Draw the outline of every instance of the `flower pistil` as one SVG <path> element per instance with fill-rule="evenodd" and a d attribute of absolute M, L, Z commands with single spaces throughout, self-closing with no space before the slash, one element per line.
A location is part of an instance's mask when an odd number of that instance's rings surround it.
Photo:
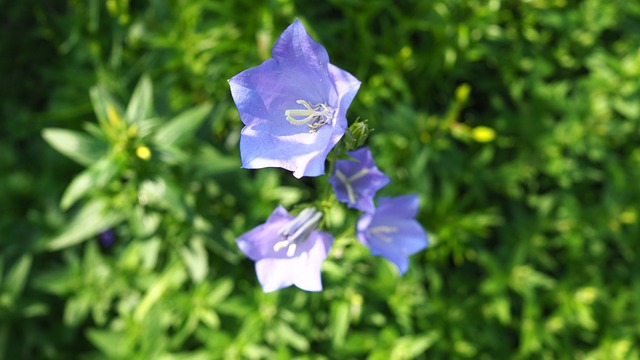
<path fill-rule="evenodd" d="M 344 185 L 346 189 L 348 198 L 351 203 L 355 203 L 357 200 L 357 196 L 353 188 L 352 183 L 353 182 L 369 173 L 369 169 L 363 168 L 353 175 L 347 178 L 345 174 L 341 170 L 336 170 L 336 174 L 335 174 L 338 178 Z"/>

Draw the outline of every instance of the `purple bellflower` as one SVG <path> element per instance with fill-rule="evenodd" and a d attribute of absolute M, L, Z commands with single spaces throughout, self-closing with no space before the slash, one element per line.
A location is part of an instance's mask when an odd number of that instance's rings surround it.
<path fill-rule="evenodd" d="M 310 38 L 300 20 L 296 20 L 283 32 L 272 49 L 272 58 L 265 61 L 260 65 L 246 70 L 229 79 L 232 96 L 245 126 L 241 131 L 240 150 L 243 168 L 279 167 L 292 171 L 295 177 L 323 175 L 326 156 L 346 132 L 347 125 L 346 112 L 360 86 L 360 81 L 349 73 L 329 63 L 329 58 L 325 48 Z"/>
<path fill-rule="evenodd" d="M 338 200 L 348 205 L 348 207 L 357 209 L 366 212 L 372 212 L 375 210 L 373 199 L 377 191 L 389 183 L 389 178 L 378 169 L 373 160 L 371 153 L 367 146 L 347 153 L 351 157 L 357 161 L 347 160 L 340 160 L 336 161 L 335 172 L 329 179 Z"/>
<path fill-rule="evenodd" d="M 323 214 L 311 207 L 304 210 L 296 217 L 290 215 L 282 206 L 278 206 L 270 216 L 265 223 L 242 235 L 237 240 L 238 247 L 250 258 L 255 261 L 256 274 L 264 292 L 270 292 L 293 285 L 307 291 L 322 291 L 321 274 L 321 265 L 326 257 L 333 242 L 333 236 L 316 228 Z"/>
<path fill-rule="evenodd" d="M 428 243 L 427 235 L 423 228 L 415 219 L 418 209 L 418 197 L 414 195 L 406 195 L 393 198 L 379 198 L 379 204 L 373 213 L 364 214 L 359 220 L 357 226 L 357 237 L 365 246 L 369 247 L 372 255 L 384 257 L 394 263 L 402 275 L 407 271 L 409 264 L 409 256 L 427 247 Z"/>

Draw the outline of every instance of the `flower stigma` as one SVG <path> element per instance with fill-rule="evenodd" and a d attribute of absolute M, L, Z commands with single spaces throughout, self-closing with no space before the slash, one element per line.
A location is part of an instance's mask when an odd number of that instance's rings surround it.
<path fill-rule="evenodd" d="M 397 227 L 385 226 L 376 226 L 378 227 L 371 228 L 368 232 L 372 235 L 377 237 L 387 243 L 388 243 L 392 242 L 392 238 L 388 235 L 394 233 L 398 231 Z"/>
<path fill-rule="evenodd" d="M 315 230 L 322 217 L 322 213 L 314 209 L 316 208 L 307 208 L 300 213 L 296 218 L 289 221 L 279 230 L 279 235 L 285 239 L 277 242 L 273 247 L 273 251 L 277 252 L 283 248 L 287 248 L 286 256 L 292 257 L 295 253 L 298 244 L 304 242 L 312 231 Z"/>
<path fill-rule="evenodd" d="M 297 100 L 296 103 L 304 106 L 306 109 L 289 109 L 285 111 L 285 114 L 287 121 L 294 125 L 300 125 L 307 124 L 310 133 L 315 133 L 317 129 L 330 122 L 331 122 L 334 116 L 334 109 L 325 104 L 321 103 L 314 105 L 312 105 L 308 102 L 304 100 Z"/>
<path fill-rule="evenodd" d="M 355 203 L 357 200 L 357 196 L 355 192 L 351 183 L 360 178 L 368 174 L 370 170 L 364 168 L 359 171 L 353 175 L 348 178 L 347 179 L 346 175 L 339 170 L 336 170 L 336 175 L 338 178 L 345 186 L 350 203 Z"/>

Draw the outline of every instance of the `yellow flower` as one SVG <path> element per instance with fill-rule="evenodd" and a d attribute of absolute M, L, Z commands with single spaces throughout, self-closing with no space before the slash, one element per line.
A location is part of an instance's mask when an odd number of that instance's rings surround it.
<path fill-rule="evenodd" d="M 151 151 L 147 146 L 141 145 L 143 146 L 139 146 L 136 150 L 136 155 L 140 158 L 144 160 L 148 160 L 151 156 Z"/>
<path fill-rule="evenodd" d="M 495 139 L 496 135 L 495 131 L 491 128 L 483 126 L 478 126 L 474 128 L 473 127 L 471 134 L 474 140 L 481 143 L 491 142 Z"/>

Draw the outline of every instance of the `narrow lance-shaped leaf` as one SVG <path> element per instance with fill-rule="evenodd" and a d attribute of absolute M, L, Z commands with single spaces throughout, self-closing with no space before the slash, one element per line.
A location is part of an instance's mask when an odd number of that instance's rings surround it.
<path fill-rule="evenodd" d="M 85 205 L 75 216 L 62 233 L 51 240 L 47 245 L 48 250 L 57 250 L 77 244 L 91 237 L 96 235 L 105 229 L 116 225 L 124 219 L 125 214 L 109 208 L 105 201 L 101 200 L 94 200 Z"/>
<path fill-rule="evenodd" d="M 119 166 L 117 162 L 110 158 L 104 158 L 75 177 L 66 189 L 61 201 L 61 207 L 66 210 L 70 207 L 86 194 L 91 189 L 104 187 L 118 172 Z"/>
<path fill-rule="evenodd" d="M 87 336 L 91 342 L 93 344 L 108 357 L 115 358 L 126 358 L 130 356 L 130 344 L 132 343 L 128 337 L 127 333 L 123 330 L 117 331 L 109 331 L 93 329 L 89 329 L 87 332 Z"/>
<path fill-rule="evenodd" d="M 103 156 L 107 149 L 107 144 L 79 132 L 69 130 L 53 128 L 43 129 L 42 135 L 45 140 L 55 149 L 64 155 L 82 165 L 88 166 L 98 161 L 101 156 Z"/>
<path fill-rule="evenodd" d="M 193 134 L 213 108 L 211 104 L 204 104 L 195 108 L 185 111 L 158 129 L 155 135 L 155 140 L 158 145 L 163 146 L 179 146 Z"/>
<path fill-rule="evenodd" d="M 181 249 L 181 254 L 192 280 L 196 283 L 200 283 L 206 276 L 209 270 L 208 263 L 208 256 L 205 248 L 203 239 L 199 237 L 193 237 L 190 242 L 190 246 L 186 246 Z"/>
<path fill-rule="evenodd" d="M 151 113 L 153 101 L 153 91 L 151 79 L 145 74 L 139 81 L 127 107 L 126 114 L 125 116 L 128 123 L 137 123 L 149 117 Z"/>
<path fill-rule="evenodd" d="M 14 265 L 8 273 L 3 283 L 3 290 L 10 294 L 12 296 L 17 299 L 22 292 L 26 283 L 31 266 L 32 262 L 32 258 L 31 254 L 24 254 Z"/>
<path fill-rule="evenodd" d="M 122 113 L 122 109 L 118 102 L 114 100 L 110 93 L 102 86 L 96 86 L 90 89 L 90 96 L 94 111 L 97 117 L 100 122 L 107 123 L 114 118 L 114 114 L 109 115 L 109 112 L 115 112 L 120 118 Z"/>

